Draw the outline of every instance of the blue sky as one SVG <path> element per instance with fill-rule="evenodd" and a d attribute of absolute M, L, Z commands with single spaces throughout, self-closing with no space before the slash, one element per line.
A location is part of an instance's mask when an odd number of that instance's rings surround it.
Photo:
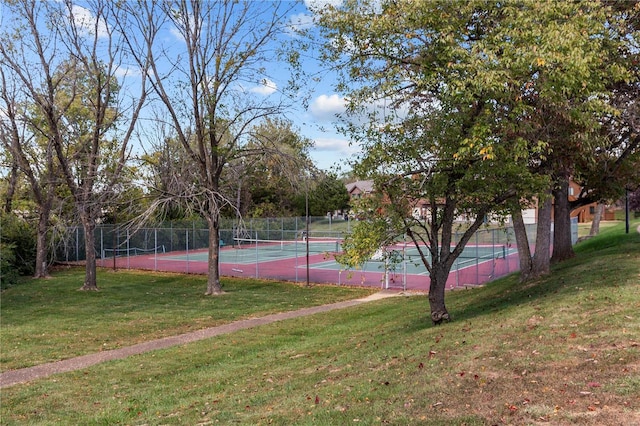
<path fill-rule="evenodd" d="M 309 96 L 308 108 L 302 107 L 302 102 L 298 102 L 295 109 L 287 112 L 285 116 L 303 136 L 313 141 L 313 147 L 310 151 L 312 159 L 320 169 L 329 170 L 336 165 L 345 164 L 345 160 L 353 159 L 358 150 L 350 146 L 348 138 L 337 131 L 335 125 L 336 115 L 344 111 L 344 99 L 334 91 L 334 81 L 330 66 L 320 63 L 317 48 L 302 54 L 304 70 L 309 74 L 322 77 L 317 79 L 310 79 L 309 84 L 305 84 L 301 93 Z M 314 7 L 321 9 L 328 4 L 338 6 L 343 0 L 305 0 L 290 13 L 289 25 L 314 31 L 313 16 Z M 273 78 L 267 75 L 262 83 L 244 89 L 256 96 L 278 96 L 278 86 L 284 86 L 288 76 L 276 69 Z M 95 18 L 87 9 L 83 8 L 83 0 L 78 0 L 72 11 L 76 24 L 80 24 L 80 30 L 84 26 L 88 34 L 97 28 L 98 35 L 108 30 L 103 22 L 95 26 Z M 120 76 L 123 87 L 132 94 L 136 92 L 135 85 L 139 80 L 139 71 L 136 76 L 135 68 L 127 68 L 123 66 Z M 163 35 L 163 47 L 172 46 L 179 51 L 184 40 L 174 31 L 170 30 Z M 0 25 L 8 21 L 7 11 L 3 5 L 0 9 Z"/>
<path fill-rule="evenodd" d="M 314 147 L 311 151 L 312 157 L 318 167 L 327 171 L 335 165 L 344 165 L 345 160 L 352 159 L 358 151 L 357 147 L 349 146 L 349 140 L 343 135 L 337 132 L 335 124 L 337 114 L 344 112 L 345 106 L 344 99 L 334 91 L 332 74 L 330 65 L 324 65 L 312 57 L 313 53 L 306 52 L 305 71 L 312 73 L 320 73 L 322 78 L 306 88 L 311 91 L 311 97 L 308 109 L 300 111 L 298 117 L 289 117 L 299 129 L 302 135 L 314 141 Z M 291 24 L 309 28 L 313 31 L 313 10 L 317 8 L 321 9 L 328 4 L 339 6 L 343 0 L 304 0 L 305 6 L 299 12 L 291 15 Z"/>

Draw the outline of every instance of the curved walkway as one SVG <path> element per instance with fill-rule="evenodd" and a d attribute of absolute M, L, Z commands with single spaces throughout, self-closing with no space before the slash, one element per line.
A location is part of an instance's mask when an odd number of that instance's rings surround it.
<path fill-rule="evenodd" d="M 100 352 L 26 368 L 8 371 L 0 374 L 0 388 L 6 387 L 39 379 L 55 374 L 73 371 L 89 367 L 107 361 L 126 358 L 126 357 L 151 351 L 170 347 L 230 333 L 237 331 L 288 319 L 302 317 L 320 313 L 354 306 L 371 301 L 398 295 L 398 292 L 382 291 L 365 298 L 344 301 L 331 304 L 312 307 L 269 315 L 262 317 L 246 319 L 215 327 L 208 328 L 188 333 L 163 338 L 117 349 Z"/>

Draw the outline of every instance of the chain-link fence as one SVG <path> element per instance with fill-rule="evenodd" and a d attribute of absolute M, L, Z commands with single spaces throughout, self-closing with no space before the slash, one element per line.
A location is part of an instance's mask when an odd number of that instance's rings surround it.
<path fill-rule="evenodd" d="M 299 282 L 376 286 L 409 290 L 427 290 L 429 285 L 428 273 L 415 246 L 408 240 L 398 242 L 356 269 L 348 270 L 336 262 L 334 256 L 341 251 L 342 240 L 351 232 L 353 224 L 349 218 L 312 217 L 308 223 L 304 217 L 256 219 L 247 221 L 239 228 L 233 220 L 223 221 L 220 232 L 220 271 L 221 275 L 283 280 Z M 95 229 L 96 253 L 99 266 L 117 269 L 137 269 L 184 273 L 207 273 L 209 231 L 204 222 L 169 222 L 156 227 L 132 230 L 115 226 L 100 226 Z M 518 249 L 511 226 L 480 230 L 475 233 L 462 254 L 454 263 L 447 284 L 448 288 L 478 285 L 519 270 Z M 65 262 L 83 262 L 85 254 L 82 227 L 68 228 L 67 236 L 57 255 L 57 260 Z M 529 242 L 535 241 L 535 225 L 527 225 Z M 572 221 L 573 242 L 577 242 L 577 221 Z M 453 243 L 458 241 L 462 234 L 455 233 Z"/>

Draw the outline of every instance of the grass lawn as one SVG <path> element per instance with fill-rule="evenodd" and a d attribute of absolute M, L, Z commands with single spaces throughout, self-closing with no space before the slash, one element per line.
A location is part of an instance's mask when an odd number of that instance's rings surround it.
<path fill-rule="evenodd" d="M 205 276 L 102 270 L 98 273 L 99 292 L 79 291 L 84 279 L 84 269 L 75 268 L 60 270 L 47 280 L 27 280 L 1 293 L 1 310 L 0 337 L 2 344 L 0 355 L 0 371 L 25 367 L 133 344 L 231 322 L 237 320 L 361 297 L 372 293 L 376 290 L 333 286 L 314 286 L 307 288 L 293 284 L 257 280 L 223 279 L 223 290 L 227 293 L 219 297 L 204 296 L 207 281 Z"/>
<path fill-rule="evenodd" d="M 0 418 L 1 424 L 144 424 L 343 425 L 347 424 L 440 425 L 623 425 L 640 424 L 640 237 L 635 231 L 624 235 L 624 223 L 601 230 L 601 235 L 577 245 L 577 257 L 554 267 L 552 276 L 524 285 L 514 275 L 479 288 L 452 292 L 446 296 L 454 321 L 436 328 L 429 323 L 425 296 L 391 298 L 338 311 L 276 323 L 182 346 L 101 364 L 91 368 L 1 390 Z M 257 292 L 263 297 L 249 300 L 268 311 L 288 308 L 277 292 L 257 291 L 258 283 L 235 282 L 224 286 L 230 294 L 214 300 L 202 297 L 203 281 L 192 288 L 188 282 L 196 278 L 146 274 L 148 293 L 171 293 L 171 297 L 153 294 L 153 302 L 130 302 L 125 282 L 116 286 L 114 277 L 102 275 L 103 289 L 100 293 L 78 293 L 77 272 L 62 274 L 47 282 L 19 285 L 2 294 L 2 354 L 41 333 L 40 326 L 55 334 L 62 310 L 67 323 L 77 323 L 76 341 L 89 338 L 98 324 L 106 328 L 118 317 L 135 313 L 150 328 L 149 339 L 166 328 L 199 327 L 257 313 L 238 314 L 241 304 L 218 315 L 212 305 Z M 37 298 L 27 288 L 50 285 L 70 275 L 77 277 Z M 108 319 L 94 299 L 130 306 L 120 311 L 107 307 Z M 283 294 L 320 291 L 283 284 Z M 113 327 L 119 344 L 134 343 L 135 339 Z M 22 356 L 50 358 L 43 346 Z M 116 343 L 107 333 L 91 346 Z M 68 354 L 68 349 L 54 341 L 57 351 Z M 6 311 L 11 311 L 11 323 L 4 320 Z M 31 329 L 21 322 L 39 324 Z M 24 334 L 14 334 L 13 328 L 20 328 Z M 133 294 L 144 299 L 145 292 Z M 119 328 L 129 327 L 128 319 Z"/>

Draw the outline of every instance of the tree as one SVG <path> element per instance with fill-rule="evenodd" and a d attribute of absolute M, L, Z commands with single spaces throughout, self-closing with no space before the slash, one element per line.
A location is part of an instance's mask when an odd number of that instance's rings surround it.
<path fill-rule="evenodd" d="M 316 172 L 316 176 L 310 186 L 308 195 L 309 213 L 312 216 L 323 216 L 328 213 L 333 214 L 332 212 L 346 210 L 349 206 L 350 198 L 344 183 L 340 180 L 332 173 Z M 304 215 L 307 194 L 299 194 L 297 202 L 297 214 Z"/>
<path fill-rule="evenodd" d="M 38 129 L 53 151 L 63 180 L 68 188 L 78 217 L 84 229 L 86 265 L 83 289 L 97 290 L 94 231 L 96 220 L 106 199 L 113 195 L 112 191 L 127 161 L 128 143 L 133 134 L 139 113 L 146 96 L 146 61 L 141 65 L 138 80 L 141 93 L 126 106 L 119 90 L 121 86 L 118 76 L 123 70 L 121 40 L 116 35 L 113 24 L 120 12 L 111 2 L 97 0 L 88 2 L 85 9 L 68 2 L 40 2 L 32 0 L 20 0 L 6 4 L 10 10 L 11 24 L 4 29 L 0 52 L 3 66 L 16 76 L 21 85 L 26 102 L 32 105 L 42 124 Z"/>
<path fill-rule="evenodd" d="M 264 122 L 254 127 L 250 134 L 249 142 L 242 158 L 230 165 L 234 168 L 233 181 L 238 182 L 238 192 L 243 184 L 248 200 L 243 205 L 238 197 L 236 206 L 241 216 L 264 217 L 289 216 L 294 213 L 296 205 L 296 197 L 303 196 L 308 186 L 307 177 L 315 173 L 314 168 L 308 153 L 311 142 L 307 139 L 300 136 L 291 123 L 281 119 L 268 119 Z"/>
<path fill-rule="evenodd" d="M 471 213 L 471 231 L 482 214 L 502 209 L 501 202 L 512 192 L 511 210 L 531 201 L 536 194 L 541 204 L 536 254 L 530 259 L 527 277 L 549 271 L 551 205 L 549 192 L 555 200 L 555 225 L 554 258 L 558 260 L 572 255 L 564 249 L 570 233 L 567 195 L 569 178 L 576 172 L 578 159 L 590 158 L 596 147 L 603 147 L 598 138 L 603 117 L 612 114 L 609 86 L 629 79 L 632 75 L 617 56 L 618 49 L 635 38 L 611 33 L 613 18 L 607 5 L 600 2 L 546 2 L 504 3 L 470 2 L 453 4 L 353 1 L 321 13 L 321 23 L 330 39 L 326 46 L 333 60 L 342 60 L 343 78 L 340 85 L 350 102 L 348 112 L 366 122 L 347 123 L 346 130 L 367 149 L 357 165 L 362 174 L 373 176 L 383 196 L 371 211 L 384 213 L 390 224 L 396 223 L 421 198 L 430 209 L 431 228 L 421 230 L 428 237 L 415 239 L 430 250 L 432 319 L 445 318 L 441 279 L 448 273 L 447 259 L 457 251 L 448 252 L 450 217 L 464 212 Z M 412 237 L 411 221 L 404 221 L 405 231 Z M 402 206 L 393 220 L 390 211 Z M 397 195 L 408 194 L 404 203 Z M 420 186 L 402 176 L 419 181 Z"/>
<path fill-rule="evenodd" d="M 132 56 L 142 65 L 147 59 L 151 63 L 149 77 L 154 91 L 168 116 L 168 124 L 191 164 L 192 180 L 181 188 L 187 191 L 174 195 L 189 198 L 189 202 L 207 222 L 209 231 L 208 280 L 206 294 L 221 294 L 222 290 L 219 277 L 219 228 L 221 211 L 233 204 L 234 198 L 223 191 L 223 178 L 229 165 L 245 157 L 249 131 L 266 118 L 278 115 L 292 102 L 274 82 L 271 66 L 279 61 L 281 37 L 284 33 L 287 14 L 296 3 L 236 1 L 229 0 L 204 2 L 185 0 L 176 0 L 158 3 L 142 1 L 124 3 L 120 5 L 127 13 L 127 20 L 120 20 L 122 30 L 133 28 L 139 30 L 128 35 L 127 40 Z M 178 44 L 164 45 L 160 35 L 163 30 L 180 35 Z M 286 59 L 294 64 L 297 59 L 298 52 L 288 52 Z M 258 92 L 250 91 L 249 85 L 259 88 Z M 296 79 L 291 79 L 292 89 Z"/>
<path fill-rule="evenodd" d="M 35 278 L 44 278 L 48 276 L 49 255 L 47 236 L 49 231 L 51 214 L 53 206 L 57 181 L 57 169 L 54 163 L 54 151 L 49 139 L 40 134 L 38 120 L 29 113 L 27 105 L 19 105 L 20 96 L 17 83 L 14 78 L 8 79 L 5 61 L 0 61 L 0 97 L 4 118 L 0 123 L 0 138 L 2 145 L 11 158 L 12 165 L 10 175 L 10 181 L 5 208 L 6 213 L 12 213 L 13 198 L 18 181 L 18 170 L 27 180 L 31 189 L 37 212 L 35 263 L 33 268 Z"/>
<path fill-rule="evenodd" d="M 586 111 L 583 121 L 589 120 L 587 127 L 592 131 L 583 133 L 578 145 L 573 147 L 566 157 L 570 160 L 564 163 L 564 172 L 559 173 L 555 202 L 556 206 L 553 261 L 561 261 L 574 255 L 570 235 L 569 220 L 570 213 L 573 209 L 595 202 L 611 201 L 621 197 L 626 188 L 636 186 L 640 181 L 640 143 L 638 123 L 638 98 L 640 94 L 640 81 L 638 48 L 640 23 L 638 18 L 639 2 L 610 2 L 606 1 L 587 6 L 585 15 L 590 17 L 594 31 L 590 31 L 588 39 L 584 41 L 583 56 L 593 58 L 585 69 L 592 77 L 596 77 L 595 84 L 590 79 L 582 83 L 584 90 L 574 100 L 589 106 L 594 98 L 600 107 Z M 583 189 L 573 202 L 567 198 L 568 176 L 580 183 Z"/>
<path fill-rule="evenodd" d="M 155 139 L 149 138 L 151 146 L 150 152 L 144 154 L 141 158 L 145 186 L 148 190 L 147 198 L 151 205 L 141 213 L 140 217 L 144 217 L 144 222 L 182 219 L 194 213 L 194 208 L 189 203 L 188 197 L 182 197 L 178 194 L 185 193 L 182 188 L 197 179 L 194 175 L 193 168 L 180 143 L 176 138 L 169 136 L 159 128 L 159 132 Z M 149 217 L 150 213 L 154 213 L 154 217 Z"/>
<path fill-rule="evenodd" d="M 484 222 L 489 213 L 506 214 L 506 202 L 517 195 L 525 201 L 545 182 L 531 173 L 528 167 L 529 150 L 539 153 L 542 147 L 521 137 L 507 138 L 511 116 L 519 112 L 512 104 L 515 96 L 504 84 L 509 71 L 499 67 L 499 52 L 508 42 L 500 37 L 498 24 L 503 17 L 502 6 L 476 2 L 444 4 L 434 3 L 352 1 L 339 8 L 322 12 L 320 21 L 330 41 L 326 45 L 329 60 L 340 61 L 343 72 L 340 88 L 345 91 L 353 121 L 346 124 L 346 131 L 364 147 L 364 154 L 353 167 L 360 176 L 374 179 L 377 195 L 366 200 L 359 210 L 362 219 L 345 245 L 346 257 L 342 260 L 353 266 L 367 259 L 376 249 L 388 245 L 401 235 L 406 235 L 413 241 L 430 276 L 429 299 L 432 322 L 438 324 L 450 318 L 445 302 L 444 291 L 450 269 L 474 233 Z M 463 215 L 470 219 L 459 241 L 452 241 L 456 218 Z M 418 218 L 411 213 L 420 206 L 427 210 L 426 218 Z"/>

